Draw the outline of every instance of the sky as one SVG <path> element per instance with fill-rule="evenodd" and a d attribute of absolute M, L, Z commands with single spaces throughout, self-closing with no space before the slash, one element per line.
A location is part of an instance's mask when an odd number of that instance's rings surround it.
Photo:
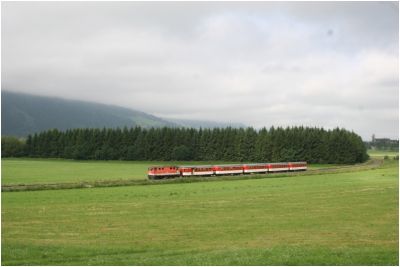
<path fill-rule="evenodd" d="M 399 139 L 399 8 L 397 2 L 7 2 L 3 1 L 1 13 L 1 86 L 4 90 L 90 101 L 123 106 L 166 118 L 191 119 L 238 123 L 257 128 L 276 126 L 303 126 L 331 128 L 339 127 L 354 131 L 365 140 L 371 140 L 371 136 Z"/>

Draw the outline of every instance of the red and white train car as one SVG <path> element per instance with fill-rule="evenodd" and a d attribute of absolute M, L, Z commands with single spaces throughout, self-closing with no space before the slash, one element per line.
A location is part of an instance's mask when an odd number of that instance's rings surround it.
<path fill-rule="evenodd" d="M 176 166 L 156 166 L 152 167 L 149 167 L 148 170 L 148 177 L 151 179 L 159 179 L 169 177 L 173 177 L 178 176 L 180 175 L 179 168 Z"/>
<path fill-rule="evenodd" d="M 212 165 L 199 165 L 197 166 L 179 166 L 179 171 L 181 176 L 205 176 L 212 175 L 214 174 L 214 170 Z"/>
<path fill-rule="evenodd" d="M 268 164 L 266 163 L 257 163 L 253 164 L 244 164 L 243 167 L 243 171 L 245 174 L 256 173 L 264 173 L 268 172 Z"/>
<path fill-rule="evenodd" d="M 289 164 L 287 163 L 269 163 L 268 166 L 268 172 L 278 172 L 289 171 Z"/>
<path fill-rule="evenodd" d="M 307 162 L 290 162 L 288 163 L 289 167 L 289 170 L 292 171 L 303 171 L 307 170 Z"/>
<path fill-rule="evenodd" d="M 180 177 L 181 176 L 192 176 L 193 174 L 193 166 L 179 166 Z"/>
<path fill-rule="evenodd" d="M 243 165 L 234 164 L 230 164 L 228 165 L 217 165 L 213 166 L 214 171 L 215 175 L 220 175 L 243 174 Z"/>
<path fill-rule="evenodd" d="M 193 175 L 200 176 L 205 176 L 212 175 L 214 174 L 214 170 L 212 165 L 203 165 L 201 166 L 197 166 L 193 167 Z"/>

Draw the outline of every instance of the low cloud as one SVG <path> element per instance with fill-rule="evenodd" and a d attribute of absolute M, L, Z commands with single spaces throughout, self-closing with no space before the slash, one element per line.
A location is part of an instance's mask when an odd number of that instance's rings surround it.
<path fill-rule="evenodd" d="M 130 107 L 164 117 L 239 122 L 256 127 L 303 125 L 331 128 L 338 126 L 353 130 L 367 140 L 372 135 L 398 138 L 398 9 L 395 4 L 366 2 L 285 3 L 264 2 L 250 3 L 202 3 L 194 2 L 184 3 L 100 2 L 96 3 L 2 2 L 2 89 L 93 101 Z"/>

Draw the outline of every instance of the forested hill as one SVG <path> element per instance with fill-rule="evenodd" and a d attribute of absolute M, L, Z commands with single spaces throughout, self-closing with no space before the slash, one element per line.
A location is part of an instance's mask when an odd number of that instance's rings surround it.
<path fill-rule="evenodd" d="M 15 93 L 2 90 L 1 95 L 2 99 L 1 118 L 2 136 L 8 135 L 22 137 L 33 133 L 55 128 L 61 130 L 65 130 L 75 128 L 113 128 L 126 126 L 131 127 L 137 126 L 146 127 L 178 126 L 175 123 L 141 112 L 126 108 L 102 104 L 57 98 L 29 95 L 30 94 Z"/>

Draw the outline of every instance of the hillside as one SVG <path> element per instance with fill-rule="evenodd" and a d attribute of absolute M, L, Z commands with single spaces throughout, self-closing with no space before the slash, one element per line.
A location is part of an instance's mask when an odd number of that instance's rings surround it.
<path fill-rule="evenodd" d="M 105 127 L 109 128 L 124 127 L 124 126 L 131 127 L 137 126 L 148 127 L 178 126 L 176 124 L 154 116 L 138 111 L 126 108 L 96 103 L 50 97 L 38 96 L 26 94 L 1 91 L 2 100 L 1 117 L 2 135 L 9 135 L 21 137 L 26 136 L 33 133 L 55 128 L 62 130 L 74 128 L 101 128 Z"/>
<path fill-rule="evenodd" d="M 199 120 L 198 120 L 176 119 L 167 118 L 165 119 L 184 127 L 191 128 L 197 128 L 195 129 L 204 128 L 224 128 L 228 127 L 237 128 L 244 128 L 248 127 L 245 124 L 241 123 L 218 122 L 213 121 Z"/>

